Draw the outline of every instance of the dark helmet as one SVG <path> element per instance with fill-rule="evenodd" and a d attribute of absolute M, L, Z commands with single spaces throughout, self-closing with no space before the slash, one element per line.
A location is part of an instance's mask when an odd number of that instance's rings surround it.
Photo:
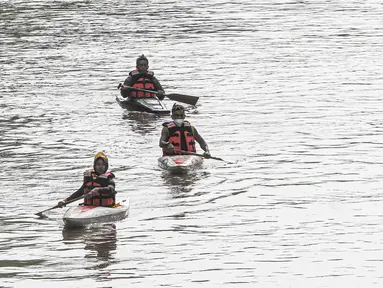
<path fill-rule="evenodd" d="M 181 111 L 185 113 L 185 109 L 182 105 L 175 103 L 174 104 L 172 108 L 172 114 L 174 114 L 174 112 L 179 111 Z"/>
<path fill-rule="evenodd" d="M 149 66 L 149 62 L 146 56 L 145 57 L 143 53 L 142 55 L 137 58 L 136 61 L 136 65 L 138 66 L 139 61 L 144 60 L 146 61 Z"/>

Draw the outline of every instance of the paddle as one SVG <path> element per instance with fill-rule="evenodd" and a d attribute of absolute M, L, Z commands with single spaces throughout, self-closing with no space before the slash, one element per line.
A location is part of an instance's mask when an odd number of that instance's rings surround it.
<path fill-rule="evenodd" d="M 172 100 L 192 105 L 196 105 L 197 101 L 198 101 L 199 97 L 195 96 L 186 95 L 174 93 L 170 94 L 165 94 L 165 96 Z M 133 90 L 138 91 L 153 93 L 158 95 L 159 93 L 156 91 L 149 90 L 145 89 L 136 88 L 128 86 L 122 86 L 122 89 L 129 89 Z"/>
<path fill-rule="evenodd" d="M 182 154 L 188 155 L 192 155 L 199 156 L 204 158 L 217 160 L 221 161 L 225 161 L 226 162 L 225 160 L 221 158 L 215 157 L 212 156 L 208 157 L 205 155 L 183 150 L 180 150 L 174 149 L 174 151 Z"/>
<path fill-rule="evenodd" d="M 42 213 L 58 208 L 62 208 L 61 206 L 57 205 L 54 206 L 50 208 L 34 214 L 38 216 L 41 218 L 46 218 L 47 216 Z M 83 195 L 81 196 L 68 201 L 64 202 L 64 205 L 66 205 L 81 199 L 84 198 L 85 195 Z"/>

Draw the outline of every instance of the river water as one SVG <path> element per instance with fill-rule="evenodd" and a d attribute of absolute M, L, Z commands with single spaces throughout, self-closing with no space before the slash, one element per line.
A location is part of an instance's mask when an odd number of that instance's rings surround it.
<path fill-rule="evenodd" d="M 172 0 L 164 1 L 50 1 L 0 0 L 0 53 L 1 75 L 0 155 L 2 161 L 0 215 L 0 287 L 202 287 L 383 287 L 383 213 L 382 174 L 383 122 L 382 118 L 383 80 L 383 4 L 377 0 L 355 1 L 351 0 L 199 1 Z M 135 66 L 135 59 L 142 53 L 149 58 L 149 65 L 168 93 L 181 93 L 200 97 L 197 108 L 188 111 L 187 118 L 207 141 L 213 156 L 222 157 L 225 161 L 205 160 L 202 168 L 186 175 L 170 176 L 157 167 L 157 159 L 161 154 L 158 144 L 162 123 L 170 117 L 125 111 L 116 103 L 117 86 Z M 81 186 L 83 171 L 91 167 L 94 154 L 102 149 L 110 158 L 110 170 L 116 173 L 117 200 L 130 198 L 131 214 L 124 221 L 77 230 L 65 229 L 62 220 L 64 209 L 55 209 L 47 213 L 49 219 L 39 219 L 33 214 L 51 207 Z M 173 101 L 165 100 L 166 105 L 171 108 Z"/>

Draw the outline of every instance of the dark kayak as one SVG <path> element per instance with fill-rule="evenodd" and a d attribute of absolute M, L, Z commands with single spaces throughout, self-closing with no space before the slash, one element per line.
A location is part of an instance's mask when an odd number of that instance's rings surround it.
<path fill-rule="evenodd" d="M 153 113 L 158 113 L 169 114 L 170 110 L 166 107 L 164 103 L 156 97 L 129 98 L 129 97 L 125 98 L 120 95 L 116 97 L 117 104 L 118 103 L 122 108 L 135 111 L 143 111 Z"/>

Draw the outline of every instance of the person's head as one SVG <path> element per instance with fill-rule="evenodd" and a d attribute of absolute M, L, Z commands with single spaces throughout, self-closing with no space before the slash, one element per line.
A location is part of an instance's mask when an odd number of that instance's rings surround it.
<path fill-rule="evenodd" d="M 179 127 L 183 124 L 185 117 L 185 110 L 183 106 L 175 103 L 172 108 L 172 114 L 171 116 L 176 125 Z"/>
<path fill-rule="evenodd" d="M 145 74 L 147 71 L 149 67 L 149 62 L 147 58 L 143 54 L 137 58 L 136 61 L 136 67 L 137 71 L 141 74 Z"/>
<path fill-rule="evenodd" d="M 108 169 L 108 158 L 105 153 L 101 152 L 99 152 L 95 155 L 94 160 L 94 169 L 96 173 L 96 174 L 100 175 L 105 173 Z"/>

